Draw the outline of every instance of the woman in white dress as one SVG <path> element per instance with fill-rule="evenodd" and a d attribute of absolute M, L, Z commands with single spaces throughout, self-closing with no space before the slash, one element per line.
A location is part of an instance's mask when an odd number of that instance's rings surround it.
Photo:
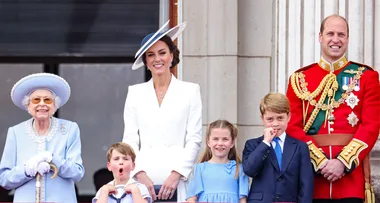
<path fill-rule="evenodd" d="M 202 136 L 202 108 L 199 85 L 178 80 L 171 74 L 170 69 L 179 63 L 179 50 L 173 42 L 186 26 L 185 22 L 165 32 L 161 31 L 167 26 L 168 22 L 155 33 L 149 34 L 143 39 L 141 48 L 136 54 L 137 58 L 131 69 L 137 69 L 144 66 L 152 72 L 152 79 L 147 82 L 135 85 L 129 87 L 125 105 L 124 116 L 125 127 L 123 141 L 131 145 L 136 153 L 136 167 L 131 176 L 147 186 L 153 199 L 176 201 L 181 202 L 185 201 L 187 178 L 191 171 L 201 146 Z"/>

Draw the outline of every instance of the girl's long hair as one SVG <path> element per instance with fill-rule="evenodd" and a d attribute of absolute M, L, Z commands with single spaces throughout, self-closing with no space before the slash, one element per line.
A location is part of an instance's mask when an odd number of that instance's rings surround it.
<path fill-rule="evenodd" d="M 219 128 L 227 129 L 231 132 L 230 133 L 232 140 L 233 143 L 234 141 L 234 145 L 230 150 L 228 156 L 229 161 L 230 160 L 234 160 L 236 161 L 236 165 L 235 178 L 236 180 L 239 176 L 239 171 L 240 165 L 242 161 L 237 152 L 237 149 L 236 144 L 237 146 L 238 129 L 232 124 L 229 121 L 220 119 L 213 122 L 208 126 L 205 139 L 206 139 L 206 148 L 200 159 L 200 163 L 208 161 L 212 158 L 212 154 L 211 149 L 207 144 L 210 138 L 211 131 L 214 129 Z"/>

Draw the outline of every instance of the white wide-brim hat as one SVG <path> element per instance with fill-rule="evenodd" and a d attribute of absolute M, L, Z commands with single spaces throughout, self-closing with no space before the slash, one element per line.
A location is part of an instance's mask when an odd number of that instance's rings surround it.
<path fill-rule="evenodd" d="M 36 90 L 41 89 L 45 89 L 50 91 L 54 94 L 60 97 L 61 101 L 57 109 L 63 106 L 68 100 L 71 94 L 71 90 L 69 85 L 66 80 L 59 76 L 54 74 L 46 73 L 35 73 L 37 74 L 32 74 L 25 77 L 19 80 L 13 87 L 11 91 L 11 98 L 14 104 L 18 107 L 23 110 L 27 110 L 23 104 L 24 97 L 29 95 Z"/>
<path fill-rule="evenodd" d="M 141 45 L 140 49 L 136 52 L 135 56 L 136 60 L 132 66 L 132 70 L 135 70 L 139 68 L 144 66 L 143 60 L 142 59 L 142 55 L 153 45 L 164 36 L 166 35 L 170 37 L 173 41 L 182 33 L 188 23 L 184 22 L 170 29 L 165 32 L 161 32 L 168 26 L 170 20 L 169 20 L 155 33 L 151 33 L 145 36 L 141 43 Z"/>

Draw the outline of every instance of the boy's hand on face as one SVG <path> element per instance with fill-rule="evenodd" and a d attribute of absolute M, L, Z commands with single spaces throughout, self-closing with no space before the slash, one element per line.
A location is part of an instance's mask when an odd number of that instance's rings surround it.
<path fill-rule="evenodd" d="M 264 140 L 269 143 L 271 143 L 273 139 L 276 135 L 277 131 L 274 128 L 270 127 L 269 128 L 265 128 L 264 131 Z"/>

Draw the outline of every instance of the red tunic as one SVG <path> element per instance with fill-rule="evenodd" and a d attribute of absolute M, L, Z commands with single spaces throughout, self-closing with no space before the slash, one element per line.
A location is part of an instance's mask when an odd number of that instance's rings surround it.
<path fill-rule="evenodd" d="M 353 94 L 356 95 L 359 101 L 357 105 L 352 108 L 345 102 L 338 107 L 334 109 L 333 115 L 335 116 L 335 122 L 329 127 L 333 128 L 333 132 L 330 131 L 331 134 L 354 134 L 353 138 L 363 142 L 367 147 L 359 153 L 353 155 L 358 157 L 359 166 L 348 163 L 353 170 L 340 179 L 331 183 L 320 174 L 315 174 L 314 199 L 364 198 L 364 176 L 363 172 L 362 161 L 369 153 L 377 140 L 379 132 L 380 98 L 380 90 L 378 73 L 365 65 L 366 69 L 359 79 L 360 91 L 352 91 Z M 311 141 L 311 136 L 303 131 L 303 103 L 301 99 L 297 97 L 289 79 L 287 92 L 287 96 L 290 102 L 291 108 L 291 118 L 286 132 L 291 136 L 306 142 Z M 322 80 L 329 72 L 321 67 L 318 63 L 316 63 L 301 69 L 296 72 L 302 71 L 305 76 L 308 90 L 312 92 L 316 89 Z M 320 147 L 313 141 L 317 148 L 321 148 L 328 159 L 334 159 L 341 153 L 347 153 L 344 148 L 346 146 L 328 146 Z M 358 120 L 357 124 L 352 126 L 347 119 L 352 112 L 357 116 Z M 327 124 L 326 126 L 323 122 L 317 134 L 329 134 Z M 346 66 L 357 63 L 349 62 L 343 67 L 333 72 L 337 76 Z M 309 118 L 314 106 L 310 105 L 308 109 L 306 120 Z M 342 86 L 342 81 L 338 81 L 340 89 Z M 318 94 L 316 101 L 321 97 Z M 360 64 L 356 64 L 359 66 L 365 66 Z M 306 105 L 308 101 L 303 102 Z"/>

